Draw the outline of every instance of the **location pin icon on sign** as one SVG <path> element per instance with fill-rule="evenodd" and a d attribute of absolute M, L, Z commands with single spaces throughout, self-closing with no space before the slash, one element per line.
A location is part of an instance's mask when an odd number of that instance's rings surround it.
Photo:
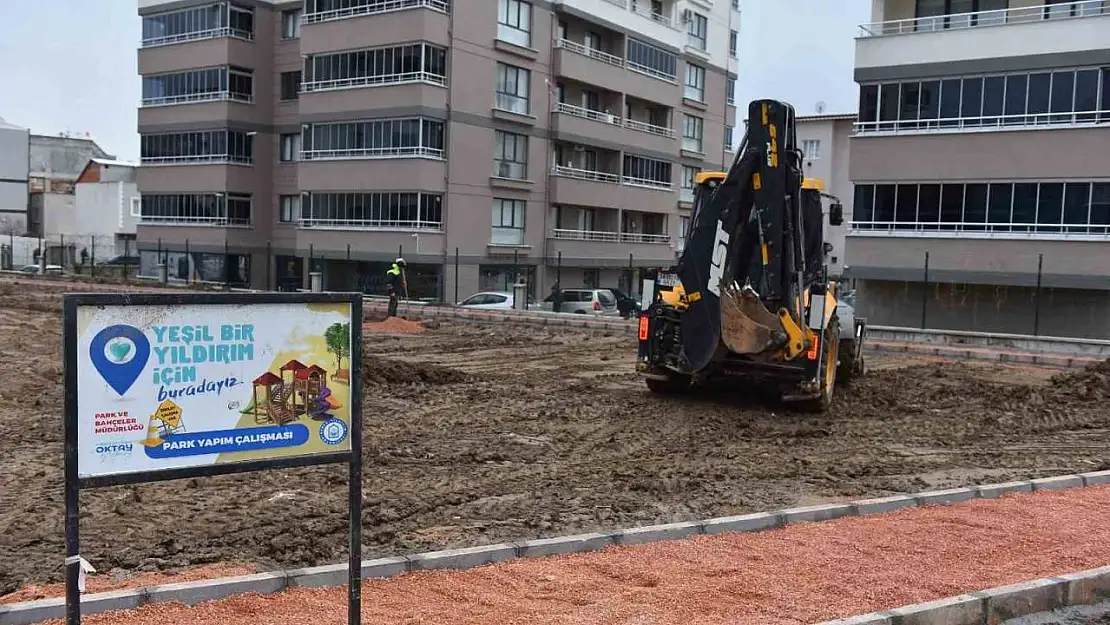
<path fill-rule="evenodd" d="M 150 354 L 150 343 L 144 334 L 136 328 L 126 325 L 114 325 L 103 329 L 93 337 L 90 347 L 90 358 L 97 371 L 107 384 L 121 396 L 132 386 L 144 369 Z"/>

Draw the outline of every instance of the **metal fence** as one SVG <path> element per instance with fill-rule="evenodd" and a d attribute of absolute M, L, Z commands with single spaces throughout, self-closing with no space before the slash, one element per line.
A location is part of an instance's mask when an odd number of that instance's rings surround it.
<path fill-rule="evenodd" d="M 95 276 L 134 277 L 138 266 L 138 253 L 136 244 L 133 238 L 108 235 L 59 235 L 47 237 L 16 236 L 10 235 L 0 235 L 0 268 L 11 271 L 23 271 L 29 273 L 61 271 Z"/>
<path fill-rule="evenodd" d="M 873 324 L 937 330 L 973 331 L 1063 337 L 1104 339 L 1110 337 L 1110 276 L 1086 269 L 1075 257 L 1041 253 L 1003 262 L 978 257 L 973 269 L 965 258 L 951 258 L 951 254 L 924 252 L 919 267 L 884 267 L 848 268 L 849 284 L 854 287 L 857 310 Z"/>

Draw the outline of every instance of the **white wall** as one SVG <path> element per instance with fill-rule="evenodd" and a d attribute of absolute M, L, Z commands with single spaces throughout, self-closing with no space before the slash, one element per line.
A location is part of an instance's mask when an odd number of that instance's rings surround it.
<path fill-rule="evenodd" d="M 105 236 L 136 233 L 136 219 L 131 215 L 132 198 L 138 198 L 139 194 L 135 182 L 89 182 L 76 185 L 76 200 L 72 218 L 68 223 L 72 234 Z"/>
<path fill-rule="evenodd" d="M 704 0 L 682 0 L 678 5 L 676 15 L 680 17 L 683 9 L 689 9 L 706 17 L 708 22 L 707 37 L 707 51 L 709 55 L 708 63 L 721 69 L 729 69 L 729 58 L 728 49 L 730 28 L 739 28 L 731 22 L 734 16 L 731 7 L 731 0 L 718 0 L 708 3 Z M 682 29 L 682 42 L 684 46 L 687 40 L 686 35 L 687 25 L 679 23 Z M 732 69 L 736 70 L 734 61 Z"/>
<path fill-rule="evenodd" d="M 815 119 L 799 119 L 797 127 L 799 144 L 803 145 L 804 140 L 820 140 L 820 157 L 804 161 L 805 176 L 823 179 L 825 192 L 840 199 L 844 207 L 844 225 L 831 227 L 826 216 L 823 226 L 825 241 L 833 245 L 833 250 L 827 257 L 830 273 L 839 274 L 843 269 L 845 257 L 845 236 L 852 217 L 852 207 L 854 196 L 854 186 L 848 175 L 850 137 L 852 132 L 852 119 L 819 118 Z"/>

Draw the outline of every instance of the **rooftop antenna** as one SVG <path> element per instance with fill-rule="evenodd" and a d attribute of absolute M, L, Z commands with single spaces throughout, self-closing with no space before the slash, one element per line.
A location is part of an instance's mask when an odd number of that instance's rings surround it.
<path fill-rule="evenodd" d="M 818 101 L 815 105 L 815 109 L 817 114 L 819 115 L 824 113 L 826 109 L 826 103 L 823 101 Z"/>

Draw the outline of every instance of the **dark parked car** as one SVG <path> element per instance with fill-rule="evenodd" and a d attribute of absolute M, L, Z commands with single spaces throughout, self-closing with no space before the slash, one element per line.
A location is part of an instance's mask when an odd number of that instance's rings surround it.
<path fill-rule="evenodd" d="M 622 318 L 627 318 L 633 316 L 638 315 L 640 311 L 640 301 L 632 297 L 628 294 L 616 288 L 609 288 L 616 298 L 619 313 Z"/>

